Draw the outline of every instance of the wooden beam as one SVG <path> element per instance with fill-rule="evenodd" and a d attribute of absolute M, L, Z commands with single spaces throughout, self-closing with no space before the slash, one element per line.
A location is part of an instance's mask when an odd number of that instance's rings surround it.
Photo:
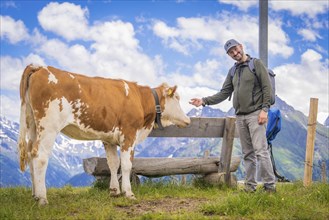
<path fill-rule="evenodd" d="M 191 117 L 191 124 L 185 128 L 178 128 L 177 126 L 173 126 L 165 127 L 164 130 L 156 129 L 153 130 L 148 137 L 183 137 L 206 138 L 219 138 L 223 137 L 224 134 L 225 118 L 203 118 Z M 235 137 L 239 137 L 237 133 L 235 133 Z"/>
<path fill-rule="evenodd" d="M 140 158 L 136 157 L 133 161 L 133 165 L 132 170 L 135 174 L 150 177 L 156 177 L 172 175 L 189 174 L 205 174 L 209 173 L 218 172 L 219 159 L 218 157 L 198 158 Z M 88 158 L 83 160 L 83 166 L 86 173 L 96 176 L 110 176 L 110 171 L 107 162 L 107 158 L 92 157 L 94 158 Z M 232 160 L 230 168 L 230 172 L 234 172 L 237 170 L 240 163 L 240 157 L 232 157 Z"/>

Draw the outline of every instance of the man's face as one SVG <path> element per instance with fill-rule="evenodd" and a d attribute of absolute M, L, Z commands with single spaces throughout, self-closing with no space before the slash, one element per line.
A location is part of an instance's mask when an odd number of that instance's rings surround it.
<path fill-rule="evenodd" d="M 227 53 L 230 57 L 238 62 L 242 60 L 244 52 L 243 53 L 243 48 L 241 44 L 238 45 L 231 48 L 230 49 Z"/>

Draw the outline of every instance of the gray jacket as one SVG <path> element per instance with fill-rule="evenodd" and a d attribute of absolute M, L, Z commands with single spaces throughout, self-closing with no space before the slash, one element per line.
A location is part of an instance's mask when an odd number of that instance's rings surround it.
<path fill-rule="evenodd" d="M 220 91 L 214 95 L 202 98 L 203 102 L 207 105 L 212 105 L 217 104 L 230 97 L 233 92 L 233 106 L 237 115 L 248 114 L 260 109 L 267 111 L 270 106 L 271 86 L 266 67 L 264 65 L 260 59 L 255 59 L 255 70 L 259 80 L 259 83 L 254 74 L 248 67 L 248 61 L 244 63 L 238 64 L 233 78 L 231 76 L 229 72 L 227 76 Z M 248 55 L 248 60 L 251 58 Z"/>

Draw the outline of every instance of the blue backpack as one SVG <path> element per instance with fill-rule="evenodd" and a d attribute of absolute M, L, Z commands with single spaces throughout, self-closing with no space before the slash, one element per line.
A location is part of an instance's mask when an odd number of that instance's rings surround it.
<path fill-rule="evenodd" d="M 270 80 L 271 86 L 271 98 L 270 102 L 272 106 L 275 102 L 275 95 L 276 97 L 275 88 L 275 76 L 274 72 L 270 69 L 266 69 L 268 70 L 268 75 Z M 261 85 L 260 81 L 256 73 L 254 62 L 255 62 L 256 58 L 250 58 L 249 63 L 248 61 L 248 66 L 251 72 L 254 73 L 255 76 L 259 84 Z M 236 71 L 237 66 L 235 65 L 233 65 L 229 71 L 231 78 L 233 78 Z M 231 95 L 229 99 L 230 101 L 231 97 Z"/>
<path fill-rule="evenodd" d="M 275 175 L 278 179 L 279 182 L 290 182 L 289 180 L 279 174 L 276 169 L 275 162 L 273 155 L 272 148 L 272 142 L 275 138 L 278 133 L 280 132 L 281 128 L 281 114 L 279 109 L 277 108 L 270 108 L 268 112 L 268 120 L 266 132 L 266 136 L 268 144 L 268 148 L 270 152 L 273 169 Z"/>
<path fill-rule="evenodd" d="M 270 145 L 272 141 L 273 141 L 281 129 L 281 114 L 279 109 L 275 108 L 270 108 L 268 112 L 268 121 L 267 125 L 266 134 L 267 140 Z"/>

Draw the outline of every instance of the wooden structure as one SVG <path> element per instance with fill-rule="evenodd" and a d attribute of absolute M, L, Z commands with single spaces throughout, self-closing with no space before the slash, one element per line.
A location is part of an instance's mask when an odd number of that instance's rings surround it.
<path fill-rule="evenodd" d="M 318 99 L 316 98 L 311 98 L 310 101 L 310 105 L 308 121 L 307 133 L 306 150 L 305 160 L 304 173 L 304 186 L 310 186 L 312 183 L 312 174 L 313 164 L 314 148 L 316 132 L 317 117 L 318 107 Z"/>
<path fill-rule="evenodd" d="M 140 175 L 148 177 L 157 177 L 173 175 L 188 174 L 204 174 L 215 173 L 219 171 L 220 159 L 216 157 L 200 158 L 185 157 L 183 158 L 156 158 L 136 157 L 133 161 L 133 165 L 132 172 L 137 175 Z M 84 159 L 84 168 L 86 173 L 96 176 L 110 176 L 110 171 L 107 162 L 106 158 L 93 157 L 91 158 Z M 229 168 L 229 172 L 235 172 L 239 165 L 240 161 L 240 157 L 233 157 L 231 164 Z"/>
<path fill-rule="evenodd" d="M 225 183 L 230 186 L 230 173 L 236 171 L 240 163 L 240 157 L 232 157 L 233 142 L 235 137 L 239 137 L 235 130 L 235 117 L 228 117 L 226 118 L 191 118 L 191 124 L 185 128 L 179 128 L 175 126 L 171 126 L 167 127 L 163 130 L 154 129 L 148 137 L 177 137 L 210 138 L 223 138 L 222 147 L 220 157 L 187 158 L 134 158 L 132 172 L 135 174 L 150 177 L 156 177 L 172 175 L 187 174 L 204 174 L 219 173 L 224 174 Z M 105 158 L 92 157 L 83 160 L 84 171 L 95 176 L 110 176 L 110 172 Z"/>

